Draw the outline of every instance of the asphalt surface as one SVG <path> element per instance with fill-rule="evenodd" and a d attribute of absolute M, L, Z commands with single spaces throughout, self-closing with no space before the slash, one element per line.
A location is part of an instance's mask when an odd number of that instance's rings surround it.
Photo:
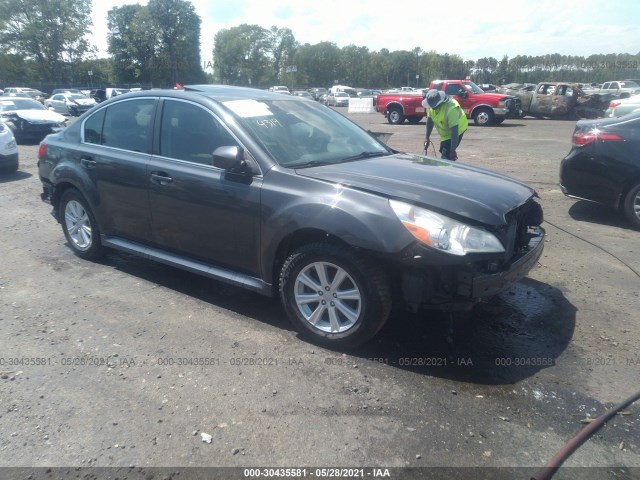
<path fill-rule="evenodd" d="M 457 467 L 433 478 L 528 478 L 556 454 L 587 422 L 640 389 L 640 349 L 638 322 L 640 281 L 639 232 L 630 229 L 619 214 L 601 206 L 565 198 L 557 185 L 559 162 L 568 151 L 575 122 L 527 119 L 507 121 L 499 127 L 470 127 L 458 151 L 460 160 L 515 176 L 536 188 L 545 212 L 547 241 L 541 262 L 525 280 L 468 313 L 450 316 L 432 311 L 413 315 L 397 312 L 371 343 L 351 353 L 329 351 L 303 342 L 292 329 L 278 301 L 126 254 L 113 252 L 97 263 L 75 258 L 41 198 L 36 164 L 37 145 L 20 145 L 20 172 L 0 177 L 0 227 L 0 467 L 123 467 L 128 475 L 138 472 L 144 478 L 180 478 L 180 467 L 359 467 L 371 478 L 375 468 L 391 468 L 391 478 L 427 478 L 428 470 L 402 470 L 398 467 Z M 634 404 L 609 422 L 565 462 L 565 466 L 594 468 L 563 470 L 556 478 L 640 478 L 640 405 Z M 392 134 L 387 142 L 394 148 L 420 153 L 425 124 L 392 126 L 379 114 L 346 114 L 367 130 Z M 75 471 L 62 469 L 42 472 L 43 478 L 68 478 Z M 19 477 L 25 472 L 3 469 L 0 478 Z M 463 470 L 459 467 L 501 467 L 489 470 Z"/>

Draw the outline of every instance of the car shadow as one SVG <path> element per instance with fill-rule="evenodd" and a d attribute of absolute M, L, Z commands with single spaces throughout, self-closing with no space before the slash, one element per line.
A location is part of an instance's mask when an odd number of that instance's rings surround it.
<path fill-rule="evenodd" d="M 450 314 L 437 311 L 422 311 L 414 315 L 403 311 L 394 312 L 385 326 L 374 339 L 359 348 L 350 350 L 327 350 L 328 355 L 334 353 L 338 356 L 347 353 L 362 360 L 384 363 L 392 367 L 426 375 L 485 385 L 511 384 L 532 376 L 541 370 L 552 366 L 568 345 L 573 335 L 576 319 L 576 309 L 557 288 L 528 278 L 513 285 L 508 291 L 476 306 L 472 311 Z M 235 313 L 296 334 L 278 299 L 268 297 L 130 254 L 115 252 L 107 255 L 99 263 Z"/>
<path fill-rule="evenodd" d="M 577 309 L 567 300 L 558 288 L 527 278 L 515 284 L 507 291 L 474 307 L 471 311 L 450 314 L 436 311 L 426 311 L 412 315 L 400 313 L 395 314 L 377 336 L 370 342 L 351 354 L 384 363 L 396 368 L 477 384 L 510 384 L 532 376 L 542 369 L 555 365 L 555 361 L 564 351 L 572 338 L 575 327 Z"/>
<path fill-rule="evenodd" d="M 629 230 L 633 230 L 624 216 L 621 212 L 614 208 L 604 205 L 583 200 L 579 200 L 570 207 L 568 212 L 571 218 L 577 221 L 592 223 L 606 226 L 610 226 Z"/>
<path fill-rule="evenodd" d="M 2 173 L 0 170 L 0 184 L 5 183 L 23 180 L 31 177 L 32 174 L 18 170 L 18 171 L 10 173 Z"/>

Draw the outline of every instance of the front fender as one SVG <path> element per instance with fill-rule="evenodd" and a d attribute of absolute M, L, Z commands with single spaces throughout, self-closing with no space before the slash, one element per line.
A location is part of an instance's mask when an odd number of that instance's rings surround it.
<path fill-rule="evenodd" d="M 271 191 L 267 186 L 263 191 L 262 256 L 261 263 L 265 278 L 271 278 L 273 264 L 282 243 L 294 233 L 305 230 L 315 230 L 337 238 L 349 245 L 382 255 L 397 253 L 414 242 L 414 238 L 398 220 L 385 197 L 339 185 L 307 180 L 300 182 L 300 188 L 306 188 L 305 192 L 292 192 Z"/>

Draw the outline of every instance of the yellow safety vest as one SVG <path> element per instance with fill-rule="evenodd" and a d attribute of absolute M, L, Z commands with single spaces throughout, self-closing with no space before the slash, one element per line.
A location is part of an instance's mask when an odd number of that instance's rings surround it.
<path fill-rule="evenodd" d="M 466 131 L 468 127 L 468 122 L 465 113 L 455 99 L 450 99 L 442 103 L 436 108 L 430 108 L 427 113 L 427 116 L 432 119 L 442 142 L 451 138 L 451 125 L 458 125 L 458 135 L 460 135 Z"/>

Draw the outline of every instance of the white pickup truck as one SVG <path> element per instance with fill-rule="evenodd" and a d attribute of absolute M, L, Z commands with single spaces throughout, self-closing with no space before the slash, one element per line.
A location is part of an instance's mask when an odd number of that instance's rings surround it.
<path fill-rule="evenodd" d="M 628 80 L 622 81 L 611 81 L 605 82 L 597 93 L 606 94 L 610 94 L 615 97 L 620 98 L 626 98 L 632 95 L 639 94 L 640 92 L 640 85 L 632 81 Z"/>

